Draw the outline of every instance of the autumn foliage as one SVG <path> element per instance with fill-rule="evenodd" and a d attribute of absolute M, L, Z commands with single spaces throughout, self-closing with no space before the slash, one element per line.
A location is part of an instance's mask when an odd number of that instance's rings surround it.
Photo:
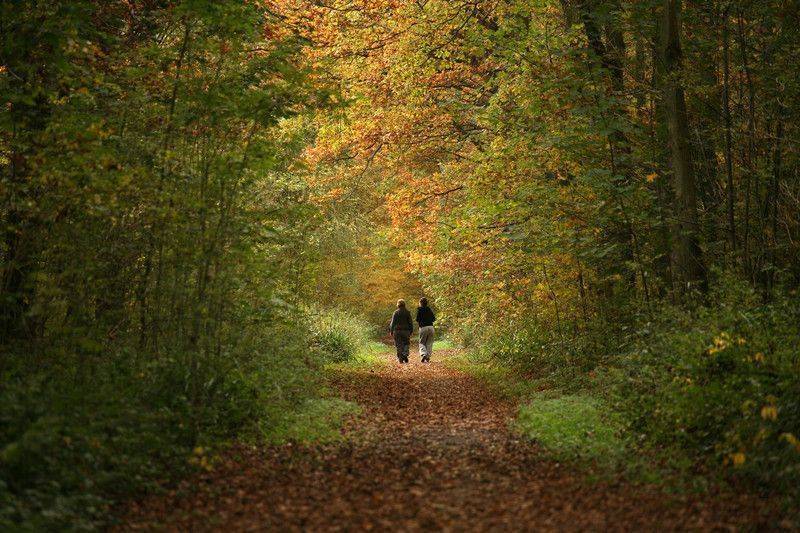
<path fill-rule="evenodd" d="M 374 224 L 389 228 L 388 237 L 460 339 L 491 359 L 546 375 L 550 386 L 591 391 L 627 415 L 631 428 L 648 446 L 669 447 L 698 460 L 726 464 L 764 485 L 788 487 L 800 460 L 791 442 L 798 431 L 791 392 L 799 332 L 793 324 L 797 306 L 798 156 L 794 146 L 798 11 L 783 3 L 566 1 L 527 2 L 441 1 L 279 2 L 275 5 L 308 41 L 305 54 L 323 78 L 336 88 L 341 104 L 316 116 L 316 141 L 303 153 L 315 184 L 358 192 L 369 206 L 380 205 Z M 710 354 L 705 349 L 724 333 L 747 339 Z"/>
<path fill-rule="evenodd" d="M 800 12 L 792 1 L 554 0 L 152 0 L 141 1 L 27 0 L 0 4 L 0 496 L 0 528 L 52 529 L 66 519 L 86 528 L 102 526 L 113 503 L 201 464 L 194 452 L 233 438 L 273 436 L 287 415 L 315 401 L 323 364 L 351 360 L 367 334 L 382 336 L 395 299 L 429 297 L 439 317 L 437 328 L 468 348 L 472 356 L 519 373 L 542 389 L 584 400 L 596 411 L 614 411 L 633 451 L 707 472 L 721 469 L 760 491 L 796 496 L 800 473 L 798 396 L 800 192 L 798 47 Z"/>

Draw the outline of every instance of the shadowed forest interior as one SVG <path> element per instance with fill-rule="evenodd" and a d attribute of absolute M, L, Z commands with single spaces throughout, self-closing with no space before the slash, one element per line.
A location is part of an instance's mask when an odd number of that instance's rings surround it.
<path fill-rule="evenodd" d="M 0 530 L 101 529 L 117 523 L 124 503 L 218 467 L 234 442 L 262 447 L 337 442 L 369 393 L 350 393 L 331 373 L 388 365 L 378 358 L 396 300 L 428 297 L 437 316 L 434 362 L 439 344 L 450 354 L 437 380 L 467 375 L 514 404 L 512 430 L 542 447 L 542 457 L 701 494 L 733 489 L 771 502 L 775 526 L 796 527 L 800 463 L 800 77 L 800 4 L 795 0 L 17 0 L 0 2 Z"/>

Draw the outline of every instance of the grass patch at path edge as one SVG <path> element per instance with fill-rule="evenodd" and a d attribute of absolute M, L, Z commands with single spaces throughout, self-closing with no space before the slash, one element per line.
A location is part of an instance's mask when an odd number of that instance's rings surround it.
<path fill-rule="evenodd" d="M 384 356 L 389 349 L 394 349 L 381 342 L 377 341 L 371 341 L 360 347 L 353 357 L 346 361 L 334 362 L 325 365 L 326 372 L 334 371 L 338 369 L 370 368 L 383 364 L 384 360 Z"/>
<path fill-rule="evenodd" d="M 323 397 L 309 398 L 295 408 L 283 412 L 273 418 L 271 427 L 265 433 L 266 440 L 273 443 L 292 441 L 304 443 L 328 443 L 343 440 L 342 428 L 346 419 L 361 413 L 362 408 L 357 404 L 340 398 L 329 396 L 331 392 L 325 387 L 319 392 Z M 363 369 L 373 367 L 382 363 L 387 346 L 377 341 L 370 341 L 361 344 L 353 356 L 337 361 L 327 362 L 323 367 L 323 373 L 328 374 L 341 370 Z"/>
<path fill-rule="evenodd" d="M 601 400 L 583 395 L 566 395 L 551 397 L 545 394 L 538 394 L 532 400 L 520 406 L 514 426 L 517 431 L 539 443 L 556 456 L 571 459 L 575 458 L 592 459 L 601 462 L 617 462 L 625 452 L 625 446 L 619 435 L 623 432 L 621 425 L 615 421 L 613 415 L 607 412 Z"/>
<path fill-rule="evenodd" d="M 479 380 L 494 393 L 504 399 L 520 402 L 541 392 L 538 384 L 534 381 L 528 380 L 507 368 L 496 365 L 489 362 L 476 360 L 473 355 L 466 352 L 462 353 L 446 359 L 446 365 L 468 374 Z"/>
<path fill-rule="evenodd" d="M 274 443 L 289 441 L 308 443 L 326 443 L 338 441 L 343 439 L 341 429 L 346 418 L 357 415 L 361 412 L 361 408 L 358 404 L 338 398 L 313 398 L 307 400 L 297 408 L 284 414 L 278 418 L 277 422 L 266 434 L 267 440 Z"/>
<path fill-rule="evenodd" d="M 274 443 L 293 441 L 305 443 L 324 443 L 335 442 L 343 439 L 341 429 L 346 419 L 361 413 L 361 408 L 358 404 L 334 397 L 309 398 L 298 407 L 279 415 L 269 430 L 265 432 L 267 440 Z M 370 368 L 381 364 L 384 360 L 383 355 L 389 347 L 379 341 L 370 341 L 362 346 L 350 360 L 326 363 L 324 367 L 326 373 L 342 370 Z"/>
<path fill-rule="evenodd" d="M 434 343 L 433 347 L 434 353 L 438 350 L 453 350 L 459 348 L 456 343 L 446 336 L 440 339 L 434 339 Z"/>
<path fill-rule="evenodd" d="M 499 396 L 519 404 L 516 418 L 512 426 L 514 430 L 527 438 L 534 440 L 559 459 L 575 459 L 595 461 L 600 464 L 614 465 L 627 460 L 625 443 L 622 437 L 624 427 L 603 400 L 587 395 L 567 395 L 556 389 L 546 389 L 540 380 L 526 378 L 513 370 L 487 361 L 476 360 L 473 354 L 464 354 L 447 360 L 449 365 L 476 378 Z"/>

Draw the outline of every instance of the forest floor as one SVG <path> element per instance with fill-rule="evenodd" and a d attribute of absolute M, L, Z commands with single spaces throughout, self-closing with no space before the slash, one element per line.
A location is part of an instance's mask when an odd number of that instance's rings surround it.
<path fill-rule="evenodd" d="M 217 531 L 305 530 L 309 531 L 416 530 L 469 531 L 504 530 L 568 531 L 603 530 L 633 531 L 766 529 L 769 522 L 763 501 L 722 491 L 700 494 L 670 494 L 660 487 L 626 481 L 622 475 L 607 475 L 590 481 L 583 467 L 556 462 L 534 443 L 521 438 L 509 428 L 517 406 L 496 397 L 479 381 L 442 361 L 455 355 L 454 351 L 435 351 L 433 363 L 424 366 L 413 353 L 411 365 L 400 366 L 388 351 L 372 366 L 339 366 L 330 371 L 330 391 L 363 407 L 361 413 L 347 422 L 341 442 L 317 445 L 237 446 L 225 453 L 212 471 L 200 474 L 167 493 L 132 503 L 119 530 Z"/>

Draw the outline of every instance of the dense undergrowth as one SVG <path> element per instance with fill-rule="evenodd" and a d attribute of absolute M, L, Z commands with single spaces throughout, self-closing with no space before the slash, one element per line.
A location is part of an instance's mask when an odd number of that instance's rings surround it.
<path fill-rule="evenodd" d="M 706 304 L 683 308 L 664 304 L 654 308 L 631 310 L 630 323 L 604 324 L 580 338 L 558 343 L 536 322 L 494 332 L 473 350 L 473 357 L 480 363 L 475 371 L 508 395 L 524 399 L 517 423 L 521 430 L 559 454 L 597 459 L 612 456 L 634 463 L 637 451 L 691 474 L 723 473 L 723 477 L 746 481 L 755 491 L 798 498 L 797 483 L 800 478 L 800 418 L 798 364 L 800 306 L 793 294 L 764 303 L 762 297 L 745 284 L 726 279 L 713 288 Z"/>
<path fill-rule="evenodd" d="M 94 353 L 82 374 L 75 360 L 34 357 L 20 359 L 22 367 L 5 369 L 0 401 L 0 530 L 90 530 L 106 524 L 113 505 L 126 497 L 160 488 L 198 468 L 212 468 L 216 451 L 234 439 L 276 442 L 287 440 L 329 440 L 337 438 L 342 418 L 359 410 L 354 404 L 325 397 L 318 371 L 325 363 L 352 359 L 365 348 L 368 329 L 355 327 L 359 319 L 339 314 L 337 320 L 321 320 L 317 313 L 292 323 L 274 320 L 254 337 L 245 336 L 246 343 L 233 347 L 228 358 L 201 362 L 203 379 L 199 395 L 192 395 L 191 353 L 169 353 L 154 361 L 123 350 L 113 353 Z M 297 324 L 314 323 L 314 329 L 298 330 Z M 319 338 L 335 338 L 336 342 L 325 344 Z"/>
<path fill-rule="evenodd" d="M 371 340 L 375 335 L 374 327 L 363 318 L 339 309 L 324 310 L 312 309 L 308 314 L 313 348 L 321 353 L 327 362 L 347 362 L 353 359 Z"/>

